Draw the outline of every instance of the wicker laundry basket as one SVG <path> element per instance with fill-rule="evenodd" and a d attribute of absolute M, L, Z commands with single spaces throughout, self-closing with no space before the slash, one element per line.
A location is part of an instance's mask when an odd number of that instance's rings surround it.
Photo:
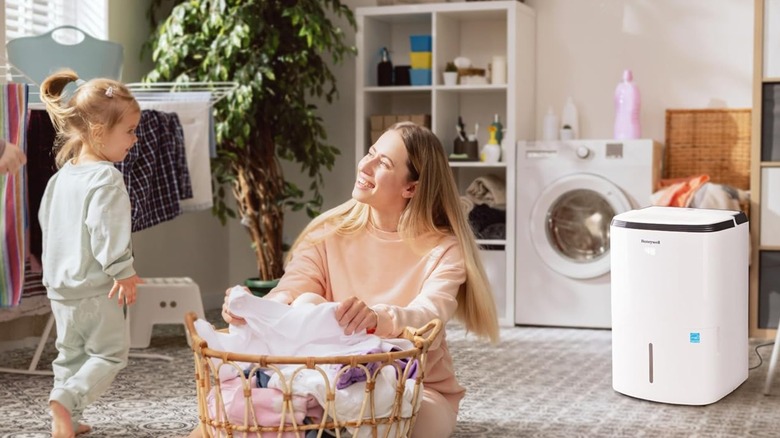
<path fill-rule="evenodd" d="M 749 190 L 750 180 L 751 114 L 751 109 L 671 109 L 666 111 L 666 144 L 663 178 L 682 178 L 705 174 L 709 175 L 712 182 L 730 185 L 745 190 Z"/>
<path fill-rule="evenodd" d="M 751 115 L 751 109 L 666 109 L 666 138 L 663 177 L 667 179 L 686 178 L 705 174 L 710 177 L 710 182 L 729 185 L 744 190 L 750 190 Z M 749 200 L 741 203 L 742 210 L 749 215 Z"/>
<path fill-rule="evenodd" d="M 350 356 L 316 357 L 292 357 L 255 355 L 221 351 L 209 348 L 206 341 L 197 333 L 194 323 L 197 317 L 194 313 L 187 313 L 185 323 L 191 335 L 194 356 L 199 422 L 204 437 L 239 437 L 243 438 L 288 437 L 409 437 L 423 396 L 422 391 L 427 351 L 442 329 L 441 321 L 435 320 L 419 329 L 407 328 L 401 337 L 412 342 L 413 348 L 401 351 Z M 263 421 L 264 413 L 258 411 L 258 402 L 253 396 L 260 371 L 276 380 L 274 389 L 280 398 L 274 409 L 278 424 Z M 301 395 L 295 389 L 306 372 L 309 380 L 315 375 L 323 396 L 319 400 L 320 418 L 301 420 L 300 407 Z M 358 396 L 346 400 L 337 384 L 345 373 L 362 375 L 356 380 L 364 382 L 356 387 Z M 233 381 L 241 419 L 236 418 L 236 406 L 228 407 L 228 389 L 223 376 L 227 373 L 236 376 Z M 355 415 L 351 418 L 341 418 L 340 412 L 348 401 Z M 384 383 L 382 396 L 377 394 L 380 383 Z M 398 363 L 415 364 L 401 368 Z M 385 405 L 379 406 L 381 397 L 385 400 Z M 409 374 L 413 367 L 414 378 Z"/>

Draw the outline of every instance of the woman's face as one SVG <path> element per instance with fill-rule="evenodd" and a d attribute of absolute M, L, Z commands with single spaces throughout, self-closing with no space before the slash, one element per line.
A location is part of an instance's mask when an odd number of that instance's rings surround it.
<path fill-rule="evenodd" d="M 407 165 L 408 157 L 407 151 L 400 134 L 394 130 L 389 130 L 382 135 L 358 164 L 358 172 L 352 195 L 355 200 L 369 205 L 377 210 L 395 213 L 401 213 L 413 194 L 415 182 L 409 181 L 410 173 Z"/>

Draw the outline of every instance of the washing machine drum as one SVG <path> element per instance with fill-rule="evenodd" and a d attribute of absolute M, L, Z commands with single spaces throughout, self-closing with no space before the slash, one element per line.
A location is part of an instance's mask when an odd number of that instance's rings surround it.
<path fill-rule="evenodd" d="M 580 279 L 593 278 L 606 274 L 610 268 L 610 224 L 613 216 L 632 209 L 631 202 L 617 186 L 605 178 L 590 174 L 576 174 L 561 178 L 550 185 L 540 194 L 532 209 L 530 225 L 531 239 L 540 258 L 553 270 L 568 277 Z"/>

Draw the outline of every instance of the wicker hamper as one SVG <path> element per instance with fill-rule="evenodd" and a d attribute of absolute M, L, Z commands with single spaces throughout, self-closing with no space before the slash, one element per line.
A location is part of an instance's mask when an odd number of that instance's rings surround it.
<path fill-rule="evenodd" d="M 750 190 L 751 113 L 751 109 L 668 109 L 666 113 L 666 134 L 663 173 L 664 179 L 686 178 L 704 174 L 709 175 L 711 182 L 728 185 L 745 190 Z M 749 203 L 742 203 L 743 211 L 748 213 Z"/>
<path fill-rule="evenodd" d="M 239 437 L 243 438 L 288 437 L 409 437 L 421 402 L 427 350 L 442 330 L 442 323 L 436 319 L 419 329 L 407 328 L 402 337 L 412 342 L 414 348 L 402 351 L 351 356 L 315 357 L 275 357 L 220 351 L 209 348 L 206 341 L 198 335 L 195 326 L 196 314 L 190 313 L 185 316 L 186 327 L 191 334 L 194 357 L 199 423 L 204 437 Z M 261 425 L 257 411 L 257 399 L 253 400 L 254 382 L 260 371 L 278 378 L 281 401 L 277 413 L 279 425 Z M 294 392 L 302 374 L 317 376 L 326 395 L 319 419 L 302 421 L 296 410 L 301 397 Z M 358 418 L 340 418 L 338 412 L 343 401 L 335 383 L 343 373 L 360 373 L 359 380 L 364 380 L 365 389 L 354 407 Z M 227 373 L 240 376 L 236 379 L 242 421 L 237 421 L 226 406 L 224 382 L 219 376 Z M 392 403 L 387 414 L 387 406 L 378 407 L 377 382 L 388 374 L 393 376 Z M 399 366 L 400 362 L 411 364 L 416 361 L 415 367 L 406 366 L 404 370 Z M 415 369 L 413 379 L 410 375 L 411 368 Z M 338 369 L 337 375 L 333 376 L 333 369 Z M 326 370 L 330 370 L 330 379 Z"/>
<path fill-rule="evenodd" d="M 745 190 L 749 189 L 750 175 L 751 109 L 682 109 L 666 111 L 666 139 L 663 178 L 679 178 L 708 173 L 712 182 L 729 185 Z"/>

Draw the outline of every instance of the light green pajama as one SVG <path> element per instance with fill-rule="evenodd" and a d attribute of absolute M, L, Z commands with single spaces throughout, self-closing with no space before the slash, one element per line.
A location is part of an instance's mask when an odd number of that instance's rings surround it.
<path fill-rule="evenodd" d="M 121 173 L 109 162 L 86 163 L 75 165 L 69 161 L 50 179 L 42 199 L 39 216 L 43 239 L 42 251 L 43 279 L 56 321 L 58 357 L 53 362 L 54 386 L 49 399 L 57 401 L 70 411 L 75 428 L 85 408 L 107 390 L 118 372 L 126 366 L 129 346 L 129 332 L 122 308 L 115 299 L 106 298 L 116 280 L 126 279 L 134 275 L 131 239 L 131 204 Z"/>
<path fill-rule="evenodd" d="M 129 348 L 129 333 L 122 309 L 115 298 L 108 299 L 106 295 L 88 298 L 69 300 L 51 300 L 51 306 L 56 321 L 57 335 L 56 344 L 59 354 L 53 362 L 54 384 L 49 400 L 56 400 L 71 412 L 72 420 L 75 430 L 85 408 L 94 401 L 108 389 L 119 371 L 126 366 Z"/>

